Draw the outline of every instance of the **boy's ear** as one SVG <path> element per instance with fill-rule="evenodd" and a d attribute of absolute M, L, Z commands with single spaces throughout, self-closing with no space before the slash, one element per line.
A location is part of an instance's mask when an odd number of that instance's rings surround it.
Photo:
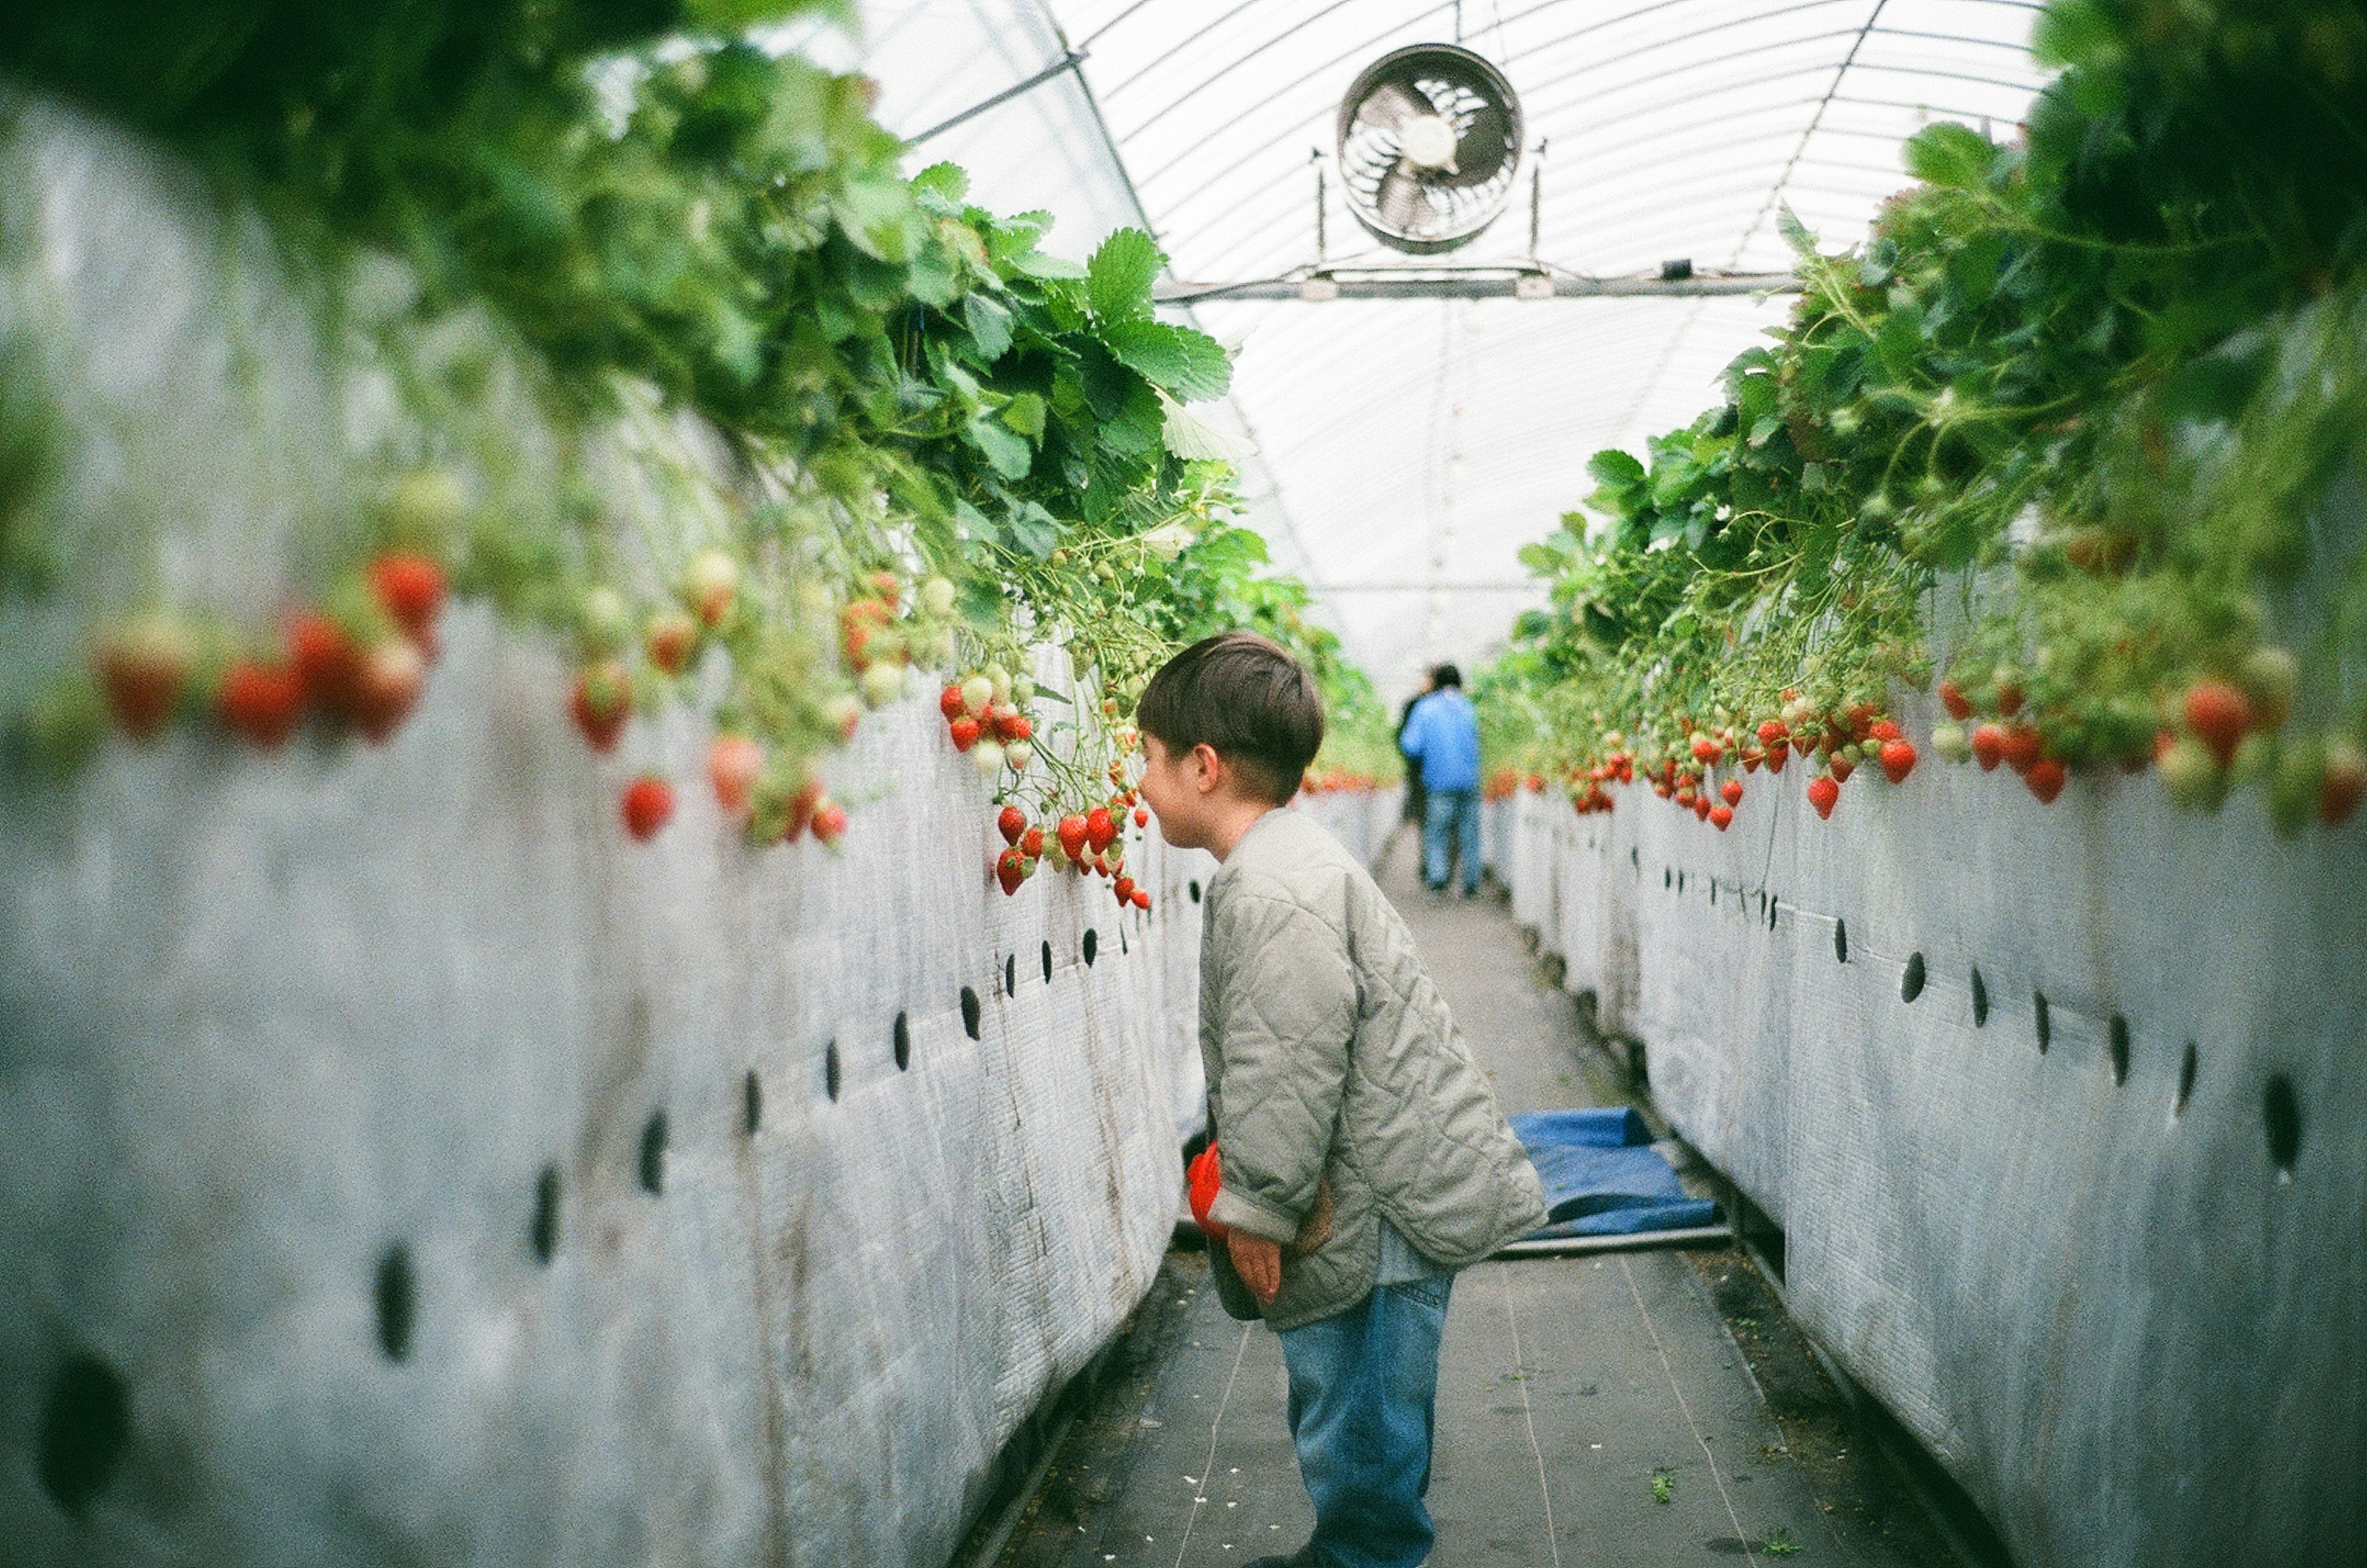
<path fill-rule="evenodd" d="M 1204 794 L 1212 793 L 1221 787 L 1229 775 L 1229 769 L 1223 757 L 1206 741 L 1195 745 L 1192 753 L 1195 785 Z"/>

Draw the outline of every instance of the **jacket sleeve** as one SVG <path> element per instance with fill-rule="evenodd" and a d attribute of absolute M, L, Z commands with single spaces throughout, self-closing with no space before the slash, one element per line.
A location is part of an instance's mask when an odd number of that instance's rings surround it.
<path fill-rule="evenodd" d="M 1358 1010 L 1357 986 L 1342 938 L 1318 916 L 1289 900 L 1237 889 L 1227 902 L 1217 936 L 1235 956 L 1220 1004 L 1218 1043 L 1222 1066 L 1220 1147 L 1221 1187 L 1209 1216 L 1229 1227 L 1284 1243 L 1292 1241 L 1315 1199 L 1331 1151 Z"/>
<path fill-rule="evenodd" d="M 1409 712 L 1398 738 L 1399 750 L 1409 758 L 1418 760 L 1421 757 L 1424 749 L 1428 713 L 1426 704 L 1418 702 Z"/>

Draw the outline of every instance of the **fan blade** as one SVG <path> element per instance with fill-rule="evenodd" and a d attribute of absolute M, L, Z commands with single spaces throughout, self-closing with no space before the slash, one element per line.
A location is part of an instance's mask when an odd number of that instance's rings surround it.
<path fill-rule="evenodd" d="M 1487 184 L 1504 167 L 1511 156 L 1508 119 L 1499 106 L 1484 102 L 1467 116 L 1458 118 L 1455 162 L 1446 183 L 1462 188 Z"/>
<path fill-rule="evenodd" d="M 1382 83 L 1358 107 L 1355 120 L 1356 126 L 1395 132 L 1410 116 L 1430 112 L 1429 107 L 1393 83 Z"/>
<path fill-rule="evenodd" d="M 1400 231 L 1408 231 L 1417 209 L 1427 206 L 1422 200 L 1421 180 L 1401 163 L 1390 170 L 1380 185 L 1374 202 L 1376 212 L 1383 223 Z"/>

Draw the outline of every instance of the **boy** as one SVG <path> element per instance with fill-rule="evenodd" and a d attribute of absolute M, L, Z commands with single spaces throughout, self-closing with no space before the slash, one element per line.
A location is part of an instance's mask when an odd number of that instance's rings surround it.
<path fill-rule="evenodd" d="M 1215 1268 L 1236 1269 L 1281 1339 L 1289 1376 L 1288 1421 L 1318 1524 L 1297 1554 L 1262 1559 L 1249 1568 L 1415 1568 L 1433 1539 L 1427 1508 L 1437 1355 L 1454 1272 L 1546 1223 L 1539 1181 L 1417 955 L 1406 927 L 1362 866 L 1308 816 L 1285 809 L 1322 739 L 1322 710 L 1308 674 L 1279 646 L 1234 631 L 1195 643 L 1153 676 L 1138 709 L 1149 762 L 1139 788 L 1170 844 L 1210 850 L 1223 863 L 1205 894 L 1200 1036 L 1222 1179 L 1210 1213 L 1229 1235 L 1210 1251 Z"/>

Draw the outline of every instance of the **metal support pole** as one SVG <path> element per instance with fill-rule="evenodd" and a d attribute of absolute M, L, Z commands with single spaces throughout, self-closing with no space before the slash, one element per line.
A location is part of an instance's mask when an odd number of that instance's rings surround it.
<path fill-rule="evenodd" d="M 1316 175 L 1316 264 L 1319 270 L 1325 265 L 1327 243 L 1327 183 L 1320 148 L 1312 151 L 1310 162 L 1314 164 Z"/>

